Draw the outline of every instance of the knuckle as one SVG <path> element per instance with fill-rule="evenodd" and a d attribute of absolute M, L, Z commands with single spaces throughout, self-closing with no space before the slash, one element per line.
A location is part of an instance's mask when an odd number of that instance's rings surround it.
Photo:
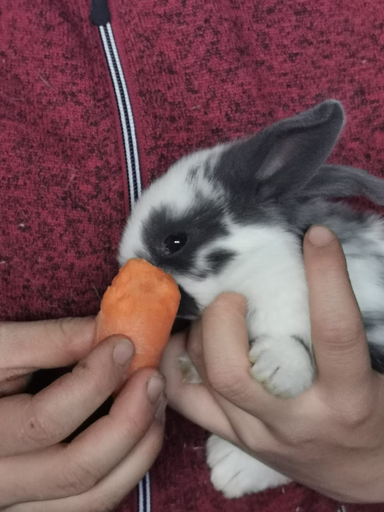
<path fill-rule="evenodd" d="M 21 431 L 24 438 L 38 447 L 46 446 L 50 444 L 60 437 L 61 427 L 53 418 L 51 414 L 42 407 L 37 407 L 32 405 L 30 408 L 27 408 L 23 418 Z"/>
<path fill-rule="evenodd" d="M 133 416 L 126 417 L 124 421 L 122 436 L 125 437 L 128 435 L 130 436 L 128 437 L 139 440 L 144 434 L 148 428 L 149 420 L 142 415 L 135 414 L 137 415 Z"/>
<path fill-rule="evenodd" d="M 72 377 L 77 380 L 81 381 L 82 385 L 87 389 L 91 389 L 94 395 L 101 395 L 105 393 L 106 387 L 110 388 L 114 388 L 115 378 L 115 373 L 110 372 L 109 378 L 106 378 L 106 371 L 98 371 L 86 360 L 82 360 L 73 368 L 72 373 Z M 104 368 L 108 368 L 106 365 Z"/>
<path fill-rule="evenodd" d="M 370 403 L 363 403 L 362 402 L 355 404 L 351 403 L 348 407 L 344 406 L 340 412 L 341 416 L 342 423 L 349 429 L 358 429 L 363 426 L 367 424 L 371 418 L 372 414 L 372 409 Z"/>
<path fill-rule="evenodd" d="M 66 348 L 70 355 L 74 360 L 78 357 L 78 345 L 75 341 L 76 339 L 74 331 L 74 319 L 70 318 L 66 318 L 62 319 L 57 319 L 57 326 L 60 332 L 60 336 L 57 336 L 56 339 L 65 340 Z"/>
<path fill-rule="evenodd" d="M 237 371 L 232 371 L 228 368 L 218 369 L 207 373 L 208 380 L 211 387 L 229 400 L 235 400 L 241 398 L 243 395 L 247 385 L 244 374 Z"/>
<path fill-rule="evenodd" d="M 299 429 L 290 429 L 286 431 L 282 429 L 279 434 L 280 441 L 286 446 L 294 449 L 298 448 L 302 449 L 306 446 L 312 443 L 314 439 L 314 435 L 309 433 L 304 427 Z"/>
<path fill-rule="evenodd" d="M 350 317 L 344 320 L 342 319 L 337 319 L 333 322 L 329 322 L 329 325 L 322 325 L 322 337 L 329 345 L 329 349 L 332 350 L 337 351 L 346 346 L 346 345 L 353 346 L 360 342 L 365 335 L 360 319 Z"/>
<path fill-rule="evenodd" d="M 322 409 L 313 410 L 312 406 L 309 410 L 304 407 L 300 410 L 296 411 L 294 415 L 287 417 L 284 422 L 279 422 L 272 426 L 271 429 L 275 438 L 280 442 L 281 446 L 284 446 L 288 448 L 304 452 L 305 448 L 312 445 L 322 438 L 324 431 L 324 413 Z"/>
<path fill-rule="evenodd" d="M 71 360 L 78 361 L 84 354 L 87 338 L 90 338 L 88 340 L 89 350 L 91 347 L 92 342 L 93 324 L 87 319 L 83 319 L 67 317 L 59 319 L 46 321 L 46 334 L 52 339 L 52 343 L 56 345 L 61 350 L 65 350 Z M 79 335 L 80 329 L 81 331 L 81 335 Z"/>
<path fill-rule="evenodd" d="M 331 409 L 331 413 L 335 418 L 341 428 L 347 432 L 362 432 L 371 426 L 378 417 L 377 412 L 377 405 L 380 401 L 380 398 L 373 387 L 369 386 L 365 389 L 361 389 L 360 392 L 355 391 L 352 396 L 349 394 L 336 395 L 335 399 L 329 402 L 328 405 Z"/>
<path fill-rule="evenodd" d="M 379 418 L 372 418 L 372 414 L 365 411 L 361 413 L 353 413 L 343 414 L 341 421 L 341 426 L 340 430 L 342 439 L 343 446 L 350 450 L 379 450 L 382 444 L 382 422 L 376 420 Z"/>

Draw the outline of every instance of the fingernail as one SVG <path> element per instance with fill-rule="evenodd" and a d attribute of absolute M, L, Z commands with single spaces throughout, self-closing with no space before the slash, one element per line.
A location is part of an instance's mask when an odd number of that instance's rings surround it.
<path fill-rule="evenodd" d="M 132 357 L 134 352 L 133 346 L 131 342 L 127 340 L 124 340 L 116 345 L 113 352 L 113 360 L 117 365 L 126 366 L 128 362 Z"/>
<path fill-rule="evenodd" d="M 160 400 L 160 401 L 155 413 L 155 418 L 158 422 L 163 423 L 165 419 L 165 412 L 167 404 L 167 400 L 165 396 Z"/>
<path fill-rule="evenodd" d="M 308 238 L 311 244 L 318 247 L 323 247 L 330 244 L 335 238 L 334 233 L 327 228 L 323 226 L 312 226 L 308 233 Z"/>
<path fill-rule="evenodd" d="M 149 380 L 147 384 L 147 392 L 149 399 L 153 404 L 157 402 L 161 394 L 163 393 L 165 385 L 164 378 L 162 377 L 158 374 L 154 374 Z"/>

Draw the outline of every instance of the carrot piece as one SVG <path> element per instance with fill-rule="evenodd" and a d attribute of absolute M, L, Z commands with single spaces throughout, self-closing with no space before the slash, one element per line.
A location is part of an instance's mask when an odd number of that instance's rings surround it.
<path fill-rule="evenodd" d="M 143 259 L 131 259 L 123 266 L 106 291 L 102 299 L 100 311 L 96 318 L 95 346 L 110 335 L 119 334 L 129 338 L 135 346 L 135 353 L 128 370 L 126 376 L 143 367 L 157 367 L 160 361 L 163 350 L 169 338 L 171 329 L 176 316 L 180 300 L 180 293 L 177 285 L 171 276 Z"/>

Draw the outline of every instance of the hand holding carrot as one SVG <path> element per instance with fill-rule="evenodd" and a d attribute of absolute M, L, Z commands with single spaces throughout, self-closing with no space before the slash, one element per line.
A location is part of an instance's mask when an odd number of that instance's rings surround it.
<path fill-rule="evenodd" d="M 151 466 L 161 447 L 163 434 L 165 399 L 163 394 L 164 380 L 156 370 L 147 368 L 136 372 L 122 388 L 108 415 L 101 418 L 85 430 L 69 444 L 63 444 L 63 440 L 86 420 L 123 381 L 135 349 L 128 340 L 120 336 L 108 338 L 91 351 L 95 326 L 94 319 L 77 319 L 21 323 L 7 322 L 0 324 L 0 509 L 9 512 L 103 512 L 116 506 L 137 483 Z M 74 369 L 34 396 L 16 393 L 21 391 L 31 372 L 41 368 L 51 368 L 77 364 Z"/>

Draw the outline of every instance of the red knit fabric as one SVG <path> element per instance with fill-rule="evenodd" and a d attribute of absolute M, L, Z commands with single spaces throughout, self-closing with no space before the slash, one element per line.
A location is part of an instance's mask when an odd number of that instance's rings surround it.
<path fill-rule="evenodd" d="M 366 168 L 373 174 L 384 177 L 384 39 L 383 30 L 384 8 L 379 0 L 368 2 L 317 0 L 298 2 L 291 0 L 223 0 L 214 3 L 203 0 L 141 0 L 137 2 L 110 2 L 112 22 L 132 101 L 144 185 L 163 173 L 174 160 L 189 151 L 253 132 L 273 122 L 331 97 L 342 100 L 347 113 L 347 125 L 331 161 Z M 3 0 L 1 47 L 0 207 L 1 211 L 0 274 L 1 279 L 0 314 L 2 319 L 28 320 L 97 313 L 100 298 L 116 270 L 116 249 L 124 223 L 124 184 L 119 143 L 121 135 L 98 31 L 89 21 L 89 1 L 80 0 Z M 384 511 L 384 506 L 342 506 L 296 484 L 236 500 L 226 500 L 211 486 L 204 453 L 205 432 L 170 411 L 164 448 L 152 471 L 153 512 L 289 512 Z M 134 493 L 118 510 L 122 512 L 134 511 Z M 368 207 L 367 201 L 354 202 L 359 207 Z"/>

